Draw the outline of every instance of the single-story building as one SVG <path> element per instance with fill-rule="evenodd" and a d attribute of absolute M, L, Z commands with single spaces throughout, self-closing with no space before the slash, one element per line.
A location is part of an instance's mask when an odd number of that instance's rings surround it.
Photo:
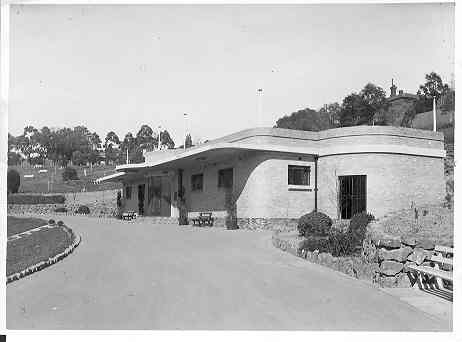
<path fill-rule="evenodd" d="M 333 218 L 348 219 L 357 212 L 366 211 L 379 217 L 389 212 L 411 207 L 413 203 L 417 205 L 440 203 L 444 200 L 445 188 L 443 159 L 445 155 L 443 133 L 390 126 L 355 126 L 315 132 L 273 128 L 258 128 L 244 130 L 191 148 L 146 152 L 144 163 L 120 165 L 114 175 L 103 177 L 99 181 L 122 181 L 124 210 L 134 210 L 141 215 L 168 218 L 177 223 L 180 208 L 191 218 L 202 212 L 211 212 L 221 226 L 227 214 L 234 208 L 240 228 L 271 228 L 294 225 L 299 216 L 315 210 L 321 211 Z"/>

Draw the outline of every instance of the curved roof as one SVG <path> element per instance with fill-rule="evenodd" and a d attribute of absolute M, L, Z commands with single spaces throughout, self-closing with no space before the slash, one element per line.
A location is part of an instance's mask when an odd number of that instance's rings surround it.
<path fill-rule="evenodd" d="M 243 130 L 184 150 L 180 149 L 149 152 L 145 154 L 145 162 L 137 164 L 127 164 L 119 166 L 115 169 L 119 171 L 128 170 L 136 170 L 158 166 L 183 159 L 187 160 L 213 151 L 250 150 L 316 155 L 320 157 L 339 154 L 362 153 L 390 153 L 416 155 L 443 158 L 445 154 L 443 142 L 445 137 L 439 132 L 427 131 L 401 127 L 383 126 L 353 126 L 326 130 L 317 132 L 275 128 L 255 128 Z"/>

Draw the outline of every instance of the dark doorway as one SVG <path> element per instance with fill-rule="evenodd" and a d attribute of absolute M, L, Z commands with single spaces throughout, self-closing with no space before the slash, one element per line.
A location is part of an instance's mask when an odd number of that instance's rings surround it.
<path fill-rule="evenodd" d="M 367 182 L 366 175 L 354 175 L 350 176 L 339 176 L 339 200 L 341 219 L 349 219 L 357 213 L 363 212 L 367 210 L 366 196 L 367 188 Z"/>
<path fill-rule="evenodd" d="M 138 211 L 139 215 L 144 215 L 144 210 L 145 192 L 145 184 L 142 184 L 138 185 Z"/>

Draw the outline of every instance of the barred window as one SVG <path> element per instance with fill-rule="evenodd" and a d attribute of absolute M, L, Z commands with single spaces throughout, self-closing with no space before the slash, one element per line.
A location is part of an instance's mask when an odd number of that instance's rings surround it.
<path fill-rule="evenodd" d="M 194 191 L 202 191 L 203 189 L 203 174 L 196 174 L 191 176 L 191 190 Z"/>
<path fill-rule="evenodd" d="M 233 186 L 233 168 L 230 168 L 226 169 L 222 169 L 218 171 L 218 187 L 221 188 L 232 188 Z"/>
<path fill-rule="evenodd" d="M 131 199 L 131 193 L 132 187 L 130 186 L 126 186 L 125 191 L 126 199 Z"/>
<path fill-rule="evenodd" d="M 308 166 L 289 165 L 288 168 L 288 184 L 291 185 L 310 185 L 310 167 Z"/>

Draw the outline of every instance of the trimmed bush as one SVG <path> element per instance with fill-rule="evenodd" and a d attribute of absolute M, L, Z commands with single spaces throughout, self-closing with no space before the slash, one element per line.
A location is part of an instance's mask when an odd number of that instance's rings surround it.
<path fill-rule="evenodd" d="M 328 236 L 330 233 L 332 225 L 332 221 L 329 216 L 321 212 L 316 212 L 312 212 L 304 215 L 299 218 L 297 228 L 299 232 L 299 236 L 304 236 L 308 238 L 312 236 Z"/>
<path fill-rule="evenodd" d="M 71 167 L 66 167 L 62 175 L 63 181 L 75 180 L 79 180 L 76 169 Z"/>
<path fill-rule="evenodd" d="M 356 245 L 362 245 L 362 243 L 365 238 L 367 227 L 369 223 L 375 219 L 373 215 L 369 213 L 364 212 L 358 213 L 353 216 L 350 221 L 348 232 L 350 234 L 353 241 Z"/>
<path fill-rule="evenodd" d="M 55 224 L 55 220 L 51 219 L 48 221 L 49 226 L 50 225 L 54 225 Z"/>
<path fill-rule="evenodd" d="M 90 210 L 87 206 L 83 205 L 79 206 L 79 207 L 76 212 L 78 214 L 86 214 L 84 215 L 90 214 Z"/>
<path fill-rule="evenodd" d="M 67 211 L 68 210 L 64 207 L 59 207 L 57 208 L 53 211 L 60 213 L 66 213 Z"/>
<path fill-rule="evenodd" d="M 329 243 L 328 237 L 312 236 L 311 237 L 307 237 L 303 242 L 301 248 L 302 250 L 306 250 L 311 252 L 317 250 L 321 253 L 322 252 L 330 252 Z"/>
<path fill-rule="evenodd" d="M 14 169 L 10 169 L 7 173 L 7 192 L 8 194 L 13 193 L 17 193 L 19 189 L 20 185 L 20 176 L 18 172 Z"/>
<path fill-rule="evenodd" d="M 61 220 L 57 222 L 58 227 L 59 226 L 63 226 L 64 225 L 63 220 L 62 222 Z"/>
<path fill-rule="evenodd" d="M 7 199 L 7 204 L 29 204 L 33 205 L 40 204 L 63 204 L 65 201 L 65 197 L 62 195 L 31 195 L 17 194 L 9 195 Z"/>

